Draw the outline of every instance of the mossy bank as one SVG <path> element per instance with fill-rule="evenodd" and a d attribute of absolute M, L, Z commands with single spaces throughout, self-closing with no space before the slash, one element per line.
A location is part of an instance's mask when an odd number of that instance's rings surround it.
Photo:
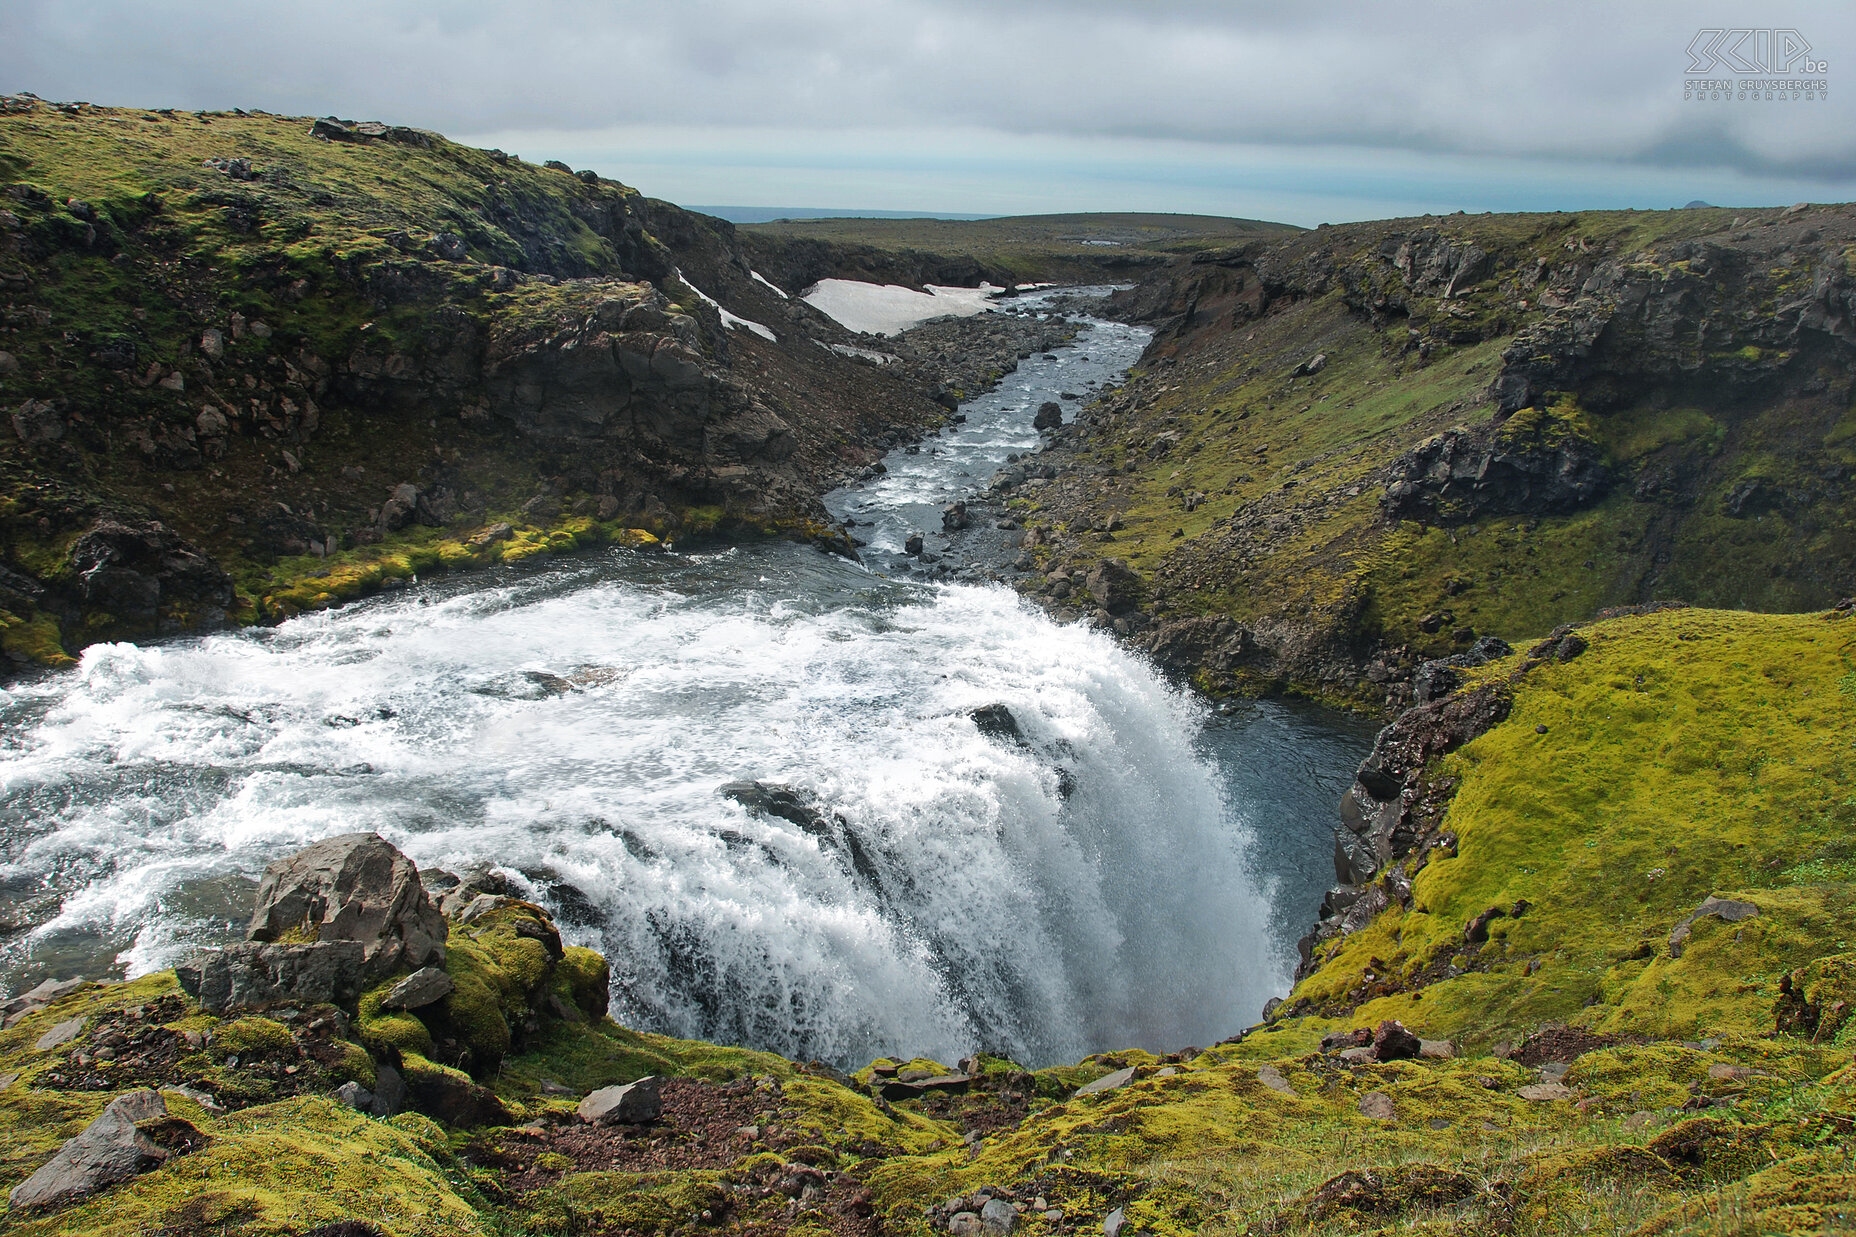
<path fill-rule="evenodd" d="M 1157 657 L 1217 691 L 1291 691 L 1391 712 L 1410 699 L 1403 686 L 1422 661 L 1462 651 L 1481 635 L 1517 640 L 1612 607 L 1666 600 L 1782 612 L 1819 608 L 1856 591 L 1856 408 L 1853 403 L 1856 211 L 1812 204 L 1788 209 L 1445 216 L 1330 227 L 1184 260 L 1121 298 L 1121 313 L 1157 324 L 1154 344 L 1128 384 L 1097 399 L 1042 457 L 1055 475 L 1006 485 L 999 495 L 1026 525 L 1035 569 L 1022 588 L 1056 609 L 1115 622 Z M 1139 580 L 1105 604 L 1081 583 L 1103 559 L 1125 563 Z"/>
<path fill-rule="evenodd" d="M 1856 1225 L 1856 1064 L 1856 747 L 1843 721 L 1856 697 L 1856 617 L 1843 610 L 1784 616 L 1666 608 L 1590 624 L 1464 673 L 1433 705 L 1500 698 L 1475 737 L 1429 756 L 1419 769 L 1425 817 L 1396 861 L 1313 944 L 1307 974 L 1265 1022 L 1212 1047 L 1144 1044 L 1035 1072 L 980 1054 L 959 1063 L 878 1061 L 852 1075 L 743 1050 L 640 1034 L 603 1018 L 605 963 L 561 944 L 541 909 L 516 899 L 450 894 L 449 997 L 414 1013 L 390 1009 L 391 975 L 362 995 L 353 1015 L 312 1005 L 212 1016 L 178 990 L 170 973 L 64 993 L 0 1031 L 0 1185 L 20 1182 L 122 1090 L 153 1085 L 203 1141 L 146 1173 L 52 1212 L 10 1211 L 5 1232 L 297 1234 L 349 1220 L 392 1234 L 1151 1232 L 1155 1233 L 1837 1233 Z M 661 1114 L 644 1126 L 585 1124 L 574 1108 L 588 1091 L 650 1075 L 663 1077 Z M 413 1112 L 368 1117 L 329 1095 L 344 1083 L 385 1089 L 387 1065 L 405 1079 Z"/>

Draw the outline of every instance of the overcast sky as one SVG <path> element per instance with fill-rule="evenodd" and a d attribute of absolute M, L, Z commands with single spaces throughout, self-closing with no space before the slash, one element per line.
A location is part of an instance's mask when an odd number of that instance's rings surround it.
<path fill-rule="evenodd" d="M 521 6 L 476 0 L 207 4 L 144 0 L 0 0 L 0 90 L 121 105 L 256 109 L 409 123 L 539 160 L 557 157 L 682 203 L 1010 213 L 1126 209 L 1207 212 L 1312 223 L 1434 211 L 1677 206 L 1696 198 L 1731 205 L 1856 199 L 1855 3 L 1634 2 L 1627 4 L 1471 2 L 1248 3 L 1236 0 L 533 0 Z M 1827 99 L 1683 99 L 1691 45 L 1702 26 L 1793 29 L 1809 46 L 1787 76 L 1804 77 L 1802 60 L 1822 61 Z M 1748 77 L 1725 63 L 1712 77 Z"/>

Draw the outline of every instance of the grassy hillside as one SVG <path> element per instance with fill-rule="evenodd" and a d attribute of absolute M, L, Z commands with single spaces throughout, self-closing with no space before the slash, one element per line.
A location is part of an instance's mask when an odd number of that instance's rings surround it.
<path fill-rule="evenodd" d="M 202 1150 L 53 1215 L 8 1213 L 0 1232 L 289 1234 L 350 1218 L 392 1233 L 946 1233 L 993 1198 L 1017 1207 L 1015 1232 L 1097 1233 L 1110 1215 L 1163 1237 L 1193 1233 L 1702 1234 L 1847 1232 L 1856 1219 L 1856 1066 L 1855 751 L 1842 721 L 1856 695 L 1856 617 L 1669 610 L 1580 628 L 1588 647 L 1570 660 L 1484 666 L 1464 691 L 1496 686 L 1513 699 L 1508 718 L 1429 770 L 1446 804 L 1434 836 L 1455 838 L 1410 874 L 1410 899 L 1324 945 L 1316 967 L 1269 1023 L 1211 1048 L 1143 1044 L 1036 1073 L 981 1056 L 963 1092 L 912 1098 L 893 1084 L 898 1072 L 950 1073 L 933 1062 L 879 1062 L 851 1077 L 753 1052 L 671 1040 L 554 1014 L 478 1083 L 423 1054 L 481 1036 L 460 1014 L 383 1015 L 369 996 L 344 1040 L 314 1010 L 234 1020 L 201 1015 L 164 975 L 73 993 L 0 1033 L 0 1185 L 20 1180 L 121 1088 L 165 1084 L 171 1110 L 211 1139 Z M 520 1005 L 531 907 L 453 930 L 448 970 Z M 445 1122 L 418 1113 L 374 1120 L 321 1098 L 326 1087 L 393 1060 L 429 1094 L 453 1096 Z M 670 1076 L 663 1119 L 642 1129 L 586 1129 L 571 1117 L 579 1094 L 648 1073 Z M 1392 1017 L 1432 1042 L 1421 1055 L 1375 1061 L 1346 1033 Z M 591 957 L 572 951 L 536 987 L 585 1005 Z M 1755 910 L 1686 921 L 1709 894 Z M 39 1050 L 39 1036 L 77 1018 L 79 1038 Z M 1482 941 L 1466 940 L 1466 921 L 1503 906 Z M 1127 1080 L 1087 1095 L 1077 1089 L 1123 1069 Z M 124 1030 L 134 1031 L 112 1061 L 94 1055 Z"/>
<path fill-rule="evenodd" d="M 1162 330 L 1134 379 L 1100 400 L 1053 455 L 1065 476 L 1012 497 L 1044 534 L 1043 566 L 1070 570 L 1107 556 L 1125 559 L 1147 580 L 1146 617 L 1158 626 L 1197 616 L 1232 619 L 1255 637 L 1249 660 L 1210 686 L 1299 689 L 1384 704 L 1379 676 L 1462 649 L 1475 634 L 1513 639 L 1614 606 L 1667 598 L 1783 612 L 1822 605 L 1856 590 L 1856 423 L 1846 322 L 1856 226 L 1847 207 L 1816 207 L 1789 214 L 1716 211 L 1440 218 L 1326 228 L 1277 245 L 1207 256 L 1156 279 L 1127 305 Z M 1589 458 L 1604 478 L 1585 492 L 1551 493 L 1557 472 Z M 1492 461 L 1503 473 L 1466 501 L 1476 469 Z M 1445 449 L 1456 450 L 1456 481 L 1440 489 Z M 1389 490 L 1416 477 L 1415 496 L 1397 507 Z"/>
<path fill-rule="evenodd" d="M 1300 231 L 1291 225 L 1213 216 L 1147 213 L 1079 213 L 972 220 L 830 218 L 743 225 L 740 232 L 749 251 L 770 268 L 796 264 L 788 279 L 797 285 L 823 277 L 797 268 L 809 244 L 828 243 L 842 252 L 869 254 L 874 264 L 885 257 L 899 264 L 916 254 L 972 260 L 978 270 L 1000 283 L 1035 281 L 1083 282 L 1130 279 L 1176 255 L 1186 255 L 1261 238 L 1278 239 Z"/>
<path fill-rule="evenodd" d="M 850 338 L 835 324 L 753 279 L 730 225 L 645 199 L 624 185 L 397 127 L 265 115 L 118 109 L 0 97 L 0 641 L 14 660 L 52 661 L 90 641 L 174 630 L 223 616 L 269 617 L 435 568 L 621 537 L 821 531 L 817 494 L 895 439 L 944 415 L 921 391 L 816 347 Z M 722 317 L 717 300 L 753 325 Z"/>

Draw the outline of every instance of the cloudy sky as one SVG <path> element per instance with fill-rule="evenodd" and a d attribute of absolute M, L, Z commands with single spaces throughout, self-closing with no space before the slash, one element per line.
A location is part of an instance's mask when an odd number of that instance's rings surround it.
<path fill-rule="evenodd" d="M 258 109 L 408 123 L 538 160 L 557 157 L 682 203 L 990 213 L 1131 209 L 1218 213 L 1312 223 L 1434 211 L 1773 203 L 1856 199 L 1856 4 L 1736 0 L 1540 5 L 1491 0 L 1279 4 L 1226 0 L 531 0 L 522 6 L 469 0 L 256 0 L 227 6 L 145 0 L 0 0 L 0 90 L 123 105 Z M 1684 98 L 1699 30 L 1757 27 L 1803 40 L 1786 77 L 1828 80 L 1827 98 Z M 1711 79 L 1759 77 L 1766 35 L 1734 36 Z"/>

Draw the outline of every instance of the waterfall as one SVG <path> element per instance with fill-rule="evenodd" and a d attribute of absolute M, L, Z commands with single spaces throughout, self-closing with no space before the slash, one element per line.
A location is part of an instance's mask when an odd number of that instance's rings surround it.
<path fill-rule="evenodd" d="M 1245 822 L 1193 745 L 1201 708 L 1100 632 L 1054 624 L 1002 588 L 889 583 L 800 547 L 767 546 L 675 560 L 620 553 L 383 598 L 282 625 L 151 646 L 99 645 L 71 672 L 20 685 L 0 713 L 10 737 L 0 759 L 1 888 L 45 880 L 61 897 L 56 917 L 7 948 L 12 970 L 90 951 L 137 973 L 170 965 L 198 942 L 229 939 L 263 864 L 296 846 L 339 831 L 376 829 L 427 867 L 498 863 L 560 916 L 570 938 L 606 951 L 614 967 L 614 1015 L 627 1024 L 854 1065 L 884 1052 L 955 1058 L 977 1047 L 1040 1065 L 1115 1046 L 1207 1044 L 1247 1024 L 1284 978 Z M 792 791 L 786 816 L 718 793 L 739 780 Z"/>

